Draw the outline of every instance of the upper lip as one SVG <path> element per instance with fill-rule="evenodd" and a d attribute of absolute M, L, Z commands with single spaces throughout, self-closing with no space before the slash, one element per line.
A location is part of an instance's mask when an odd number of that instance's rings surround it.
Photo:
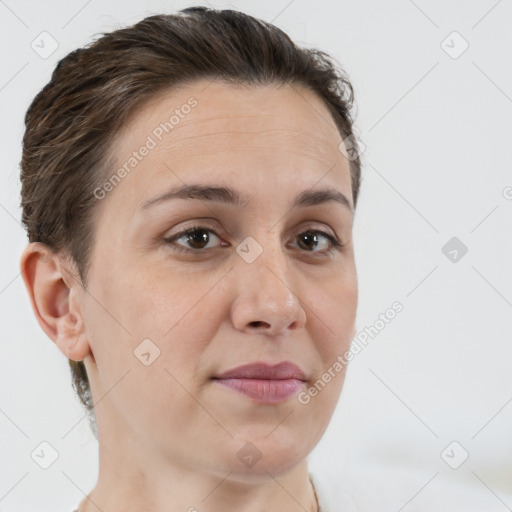
<path fill-rule="evenodd" d="M 238 378 L 273 380 L 296 379 L 304 381 L 306 380 L 304 372 L 296 365 L 290 362 L 285 361 L 275 365 L 271 365 L 263 362 L 248 364 L 231 369 L 213 378 L 219 379 Z"/>

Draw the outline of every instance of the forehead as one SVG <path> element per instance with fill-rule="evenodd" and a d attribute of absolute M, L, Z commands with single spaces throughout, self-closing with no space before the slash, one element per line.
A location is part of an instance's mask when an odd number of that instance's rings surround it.
<path fill-rule="evenodd" d="M 200 81 L 169 91 L 159 93 L 135 113 L 119 134 L 112 148 L 116 168 L 126 165 L 138 152 L 136 165 L 129 171 L 133 194 L 137 195 L 139 204 L 150 193 L 161 191 L 163 180 L 177 184 L 180 179 L 184 182 L 200 179 L 228 184 L 235 182 L 245 183 L 248 191 L 253 193 L 255 184 L 264 182 L 278 187 L 304 183 L 313 184 L 324 176 L 323 184 L 327 186 L 346 184 L 344 192 L 350 195 L 350 171 L 348 162 L 339 149 L 342 138 L 327 107 L 313 92 L 297 85 L 269 85 L 247 86 L 228 84 L 216 81 Z M 131 192 L 121 183 L 127 193 Z"/>

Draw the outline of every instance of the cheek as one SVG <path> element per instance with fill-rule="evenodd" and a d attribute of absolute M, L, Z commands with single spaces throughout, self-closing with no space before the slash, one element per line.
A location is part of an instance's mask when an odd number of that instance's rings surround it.
<path fill-rule="evenodd" d="M 132 279 L 112 278 L 112 283 L 116 283 L 116 288 L 106 285 L 96 290 L 104 305 L 109 307 L 111 315 L 93 301 L 91 314 L 95 317 L 94 342 L 98 349 L 96 359 L 102 394 L 110 389 L 108 403 L 112 403 L 127 423 L 131 424 L 141 435 L 149 431 L 160 432 L 160 425 L 179 436 L 186 437 L 187 433 L 183 417 L 195 421 L 202 411 L 191 397 L 198 394 L 205 378 L 205 371 L 199 367 L 202 355 L 218 327 L 216 320 L 220 315 L 214 294 L 204 294 L 212 286 L 187 287 L 187 283 L 174 276 L 166 281 L 152 281 L 147 277 Z"/>
<path fill-rule="evenodd" d="M 205 295 L 208 290 L 207 283 L 197 280 L 183 272 L 170 271 L 166 274 L 144 270 L 137 272 L 135 276 L 117 279 L 115 292 L 119 306 L 119 315 L 125 319 L 126 324 L 130 326 L 129 331 L 140 337 L 154 337 L 159 340 L 163 340 L 173 336 L 176 331 L 183 331 L 185 326 L 192 328 L 203 316 L 205 306 L 208 302 Z"/>
<path fill-rule="evenodd" d="M 161 353 L 158 359 L 172 370 L 181 365 L 188 371 L 192 370 L 191 365 L 214 335 L 221 317 L 215 284 L 220 278 L 213 273 L 200 275 L 150 264 L 144 265 L 139 261 L 118 255 L 115 259 L 111 258 L 108 265 L 99 266 L 101 273 L 94 276 L 95 287 L 92 293 L 90 318 L 96 326 L 95 337 L 98 341 L 98 352 L 102 353 L 105 364 L 109 368 L 130 365 L 134 360 L 134 352 L 144 340 L 150 339 Z"/>
<path fill-rule="evenodd" d="M 314 336 L 322 353 L 322 358 L 325 364 L 332 364 L 349 346 L 354 333 L 358 301 L 358 287 L 355 273 L 342 273 L 332 276 L 319 287 L 308 293 L 307 305 L 311 308 L 309 319 L 315 326 L 315 332 Z"/>
<path fill-rule="evenodd" d="M 131 311 L 131 344 L 135 345 L 145 338 L 150 338 L 158 347 L 161 355 L 155 362 L 189 385 L 193 385 L 192 378 L 201 379 L 199 364 L 201 356 L 215 335 L 225 315 L 219 306 L 222 301 L 212 288 L 215 281 L 210 282 L 211 278 L 204 276 L 202 281 L 183 273 L 174 273 L 155 279 L 150 276 L 143 276 L 133 284 L 131 295 L 137 299 L 126 305 L 126 309 Z"/>

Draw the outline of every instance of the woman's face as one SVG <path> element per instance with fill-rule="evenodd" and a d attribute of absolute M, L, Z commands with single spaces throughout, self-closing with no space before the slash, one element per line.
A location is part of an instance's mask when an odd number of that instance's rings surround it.
<path fill-rule="evenodd" d="M 202 81 L 154 99 L 131 120 L 112 148 L 117 161 L 107 178 L 116 177 L 98 193 L 98 216 L 87 291 L 83 296 L 83 316 L 91 354 L 85 360 L 95 400 L 100 437 L 128 448 L 224 477 L 228 471 L 241 480 L 270 472 L 273 476 L 290 470 L 306 457 L 323 435 L 339 398 L 345 373 L 337 373 L 306 405 L 298 399 L 299 392 L 308 391 L 347 349 L 354 334 L 358 290 L 352 238 L 352 196 L 349 162 L 339 148 L 342 140 L 326 107 L 312 92 L 295 86 L 242 87 Z M 253 398 L 213 378 L 228 370 L 249 363 L 264 362 L 270 365 L 288 361 L 302 369 L 306 379 L 291 397 L 269 401 Z M 191 186 L 231 189 L 232 193 L 212 191 L 152 201 L 174 190 Z M 320 192 L 328 189 L 345 197 L 348 203 L 326 198 Z M 345 245 L 339 248 L 330 244 L 330 235 Z M 178 233 L 194 227 L 201 229 L 188 236 Z"/>

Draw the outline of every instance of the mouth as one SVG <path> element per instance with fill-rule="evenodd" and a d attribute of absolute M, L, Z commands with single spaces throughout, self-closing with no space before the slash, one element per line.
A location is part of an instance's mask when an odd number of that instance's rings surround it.
<path fill-rule="evenodd" d="M 253 400 L 260 403 L 278 403 L 289 399 L 296 394 L 305 386 L 306 380 L 305 374 L 298 366 L 288 362 L 284 362 L 276 365 L 270 365 L 266 363 L 254 363 L 234 368 L 225 372 L 218 376 L 213 377 L 213 380 L 226 387 L 241 393 L 247 396 Z"/>
<path fill-rule="evenodd" d="M 261 403 L 276 403 L 281 402 L 290 398 L 298 393 L 304 385 L 304 382 L 296 379 L 270 380 L 248 379 L 216 379 L 217 382 L 227 387 L 244 394 L 254 400 Z"/>

